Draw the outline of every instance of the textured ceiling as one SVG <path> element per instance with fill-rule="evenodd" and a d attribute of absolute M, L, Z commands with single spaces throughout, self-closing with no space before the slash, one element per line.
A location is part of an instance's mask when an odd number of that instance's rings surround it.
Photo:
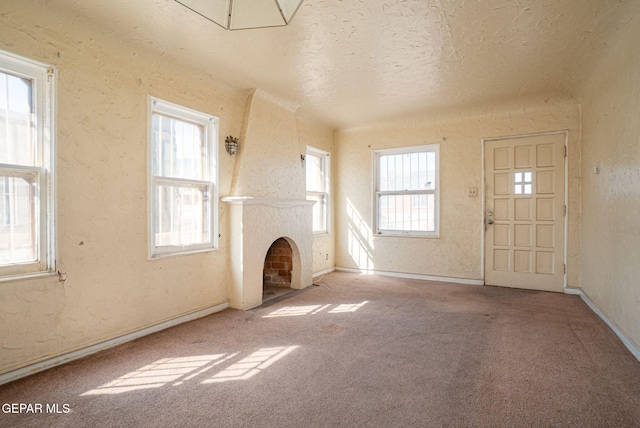
<path fill-rule="evenodd" d="M 235 31 L 227 31 L 172 0 L 60 0 L 66 12 L 86 16 L 102 28 L 108 28 L 114 35 L 174 57 L 180 61 L 209 71 L 213 77 L 237 88 L 260 88 L 299 107 L 300 112 L 339 129 L 408 113 L 485 104 L 530 96 L 573 96 L 591 61 L 618 29 L 638 17 L 638 0 L 305 0 L 288 27 Z"/>

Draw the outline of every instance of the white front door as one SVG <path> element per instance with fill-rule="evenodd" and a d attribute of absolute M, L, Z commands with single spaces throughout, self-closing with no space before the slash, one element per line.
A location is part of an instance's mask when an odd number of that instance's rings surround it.
<path fill-rule="evenodd" d="M 564 217 L 566 213 L 564 199 L 565 177 L 564 173 L 565 133 L 556 133 L 485 141 L 485 284 L 518 288 L 562 292 L 564 287 Z"/>

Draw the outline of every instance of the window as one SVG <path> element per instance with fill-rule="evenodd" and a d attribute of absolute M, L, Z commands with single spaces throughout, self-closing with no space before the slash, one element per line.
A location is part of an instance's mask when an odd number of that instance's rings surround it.
<path fill-rule="evenodd" d="M 439 152 L 439 145 L 426 145 L 397 149 L 390 149 L 374 151 L 376 233 L 382 235 L 399 235 L 438 236 L 439 218 L 438 202 L 439 176 L 438 172 Z"/>
<path fill-rule="evenodd" d="M 168 254 L 210 250 L 217 246 L 217 159 L 217 118 L 151 97 L 150 152 L 150 252 L 152 257 Z"/>
<path fill-rule="evenodd" d="M 316 202 L 313 206 L 313 232 L 318 234 L 323 233 L 329 233 L 329 224 L 328 220 L 329 206 L 329 191 L 330 185 L 329 176 L 329 153 L 309 147 L 307 147 L 305 160 L 306 172 L 306 181 L 307 199 Z"/>
<path fill-rule="evenodd" d="M 517 195 L 524 194 L 528 195 L 532 194 L 532 172 L 528 171 L 526 172 L 516 172 L 514 175 L 514 193 Z"/>
<path fill-rule="evenodd" d="M 0 52 L 0 276 L 8 276 L 30 274 L 55 270 L 54 243 L 54 225 L 53 116 L 54 70 L 45 65 L 9 54 Z"/>

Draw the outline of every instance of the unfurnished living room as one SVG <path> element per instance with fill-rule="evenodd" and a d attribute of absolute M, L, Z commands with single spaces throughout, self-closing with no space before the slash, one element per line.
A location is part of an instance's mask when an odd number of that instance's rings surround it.
<path fill-rule="evenodd" d="M 0 426 L 299 427 L 371 426 L 376 427 L 640 427 L 640 1 L 634 0 L 0 0 Z"/>

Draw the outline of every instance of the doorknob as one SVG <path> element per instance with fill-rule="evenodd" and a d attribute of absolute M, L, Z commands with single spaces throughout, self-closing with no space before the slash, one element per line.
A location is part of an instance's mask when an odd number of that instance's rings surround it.
<path fill-rule="evenodd" d="M 493 211 L 488 211 L 487 214 L 487 224 L 492 225 L 490 224 L 494 224 L 493 215 Z"/>

